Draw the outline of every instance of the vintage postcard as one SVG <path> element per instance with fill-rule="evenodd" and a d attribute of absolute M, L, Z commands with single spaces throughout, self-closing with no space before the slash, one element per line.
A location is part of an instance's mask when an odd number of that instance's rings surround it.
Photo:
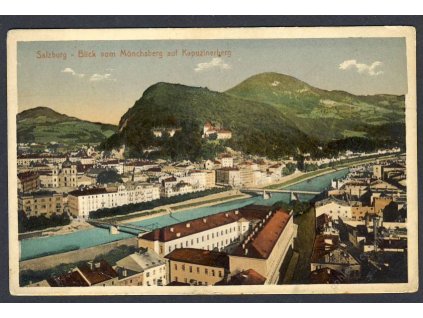
<path fill-rule="evenodd" d="M 288 294 L 409 293 L 418 290 L 418 226 L 416 101 L 416 35 L 413 27 L 392 26 L 388 27 L 274 28 L 14 30 L 8 33 L 8 121 L 10 288 L 12 295 L 49 295 Z"/>

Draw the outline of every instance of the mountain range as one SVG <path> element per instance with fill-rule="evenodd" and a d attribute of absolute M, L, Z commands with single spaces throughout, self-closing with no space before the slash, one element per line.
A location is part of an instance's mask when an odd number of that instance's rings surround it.
<path fill-rule="evenodd" d="M 225 141 L 225 145 L 252 155 L 264 155 L 274 158 L 286 155 L 304 152 L 316 152 L 327 144 L 336 141 L 348 140 L 347 145 L 360 139 L 390 145 L 403 144 L 405 139 L 405 96 L 385 95 L 360 96 L 341 91 L 330 91 L 317 88 L 290 76 L 276 73 L 261 73 L 251 77 L 225 92 L 215 92 L 203 87 L 194 87 L 177 84 L 159 83 L 150 86 L 127 112 L 121 117 L 118 127 L 83 121 L 40 108 L 24 111 L 18 115 L 18 140 L 44 141 L 53 138 L 63 140 L 105 140 L 102 147 L 109 149 L 123 144 L 139 153 L 144 149 L 154 146 L 165 150 L 161 155 L 174 157 L 174 152 L 187 153 L 195 157 L 202 154 L 196 149 L 206 146 L 205 141 L 201 139 L 202 127 L 206 121 L 210 121 L 232 131 L 232 139 Z M 155 128 L 182 127 L 172 138 L 155 138 L 152 132 Z M 81 131 L 83 136 L 77 137 Z"/>

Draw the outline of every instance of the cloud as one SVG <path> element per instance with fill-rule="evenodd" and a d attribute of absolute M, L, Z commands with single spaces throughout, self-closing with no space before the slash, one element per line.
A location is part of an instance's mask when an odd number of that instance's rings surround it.
<path fill-rule="evenodd" d="M 82 73 L 78 73 L 76 72 L 71 68 L 68 67 L 64 69 L 60 72 L 65 73 L 67 73 L 77 77 L 82 78 L 86 75 Z"/>
<path fill-rule="evenodd" d="M 376 61 L 371 64 L 358 63 L 356 59 L 352 59 L 350 60 L 346 60 L 340 64 L 339 65 L 339 69 L 342 70 L 354 70 L 354 69 L 360 74 L 364 74 L 372 76 L 377 76 L 383 74 L 383 71 L 379 69 L 383 66 L 383 63 L 379 61 Z"/>
<path fill-rule="evenodd" d="M 80 78 L 85 78 L 89 81 L 91 82 L 110 81 L 116 81 L 115 77 L 114 79 L 112 73 L 112 69 L 107 69 L 108 72 L 103 74 L 95 73 L 91 75 L 89 74 L 78 73 L 74 70 L 71 68 L 67 67 L 60 72 L 68 74 Z"/>
<path fill-rule="evenodd" d="M 60 72 L 65 73 L 67 73 L 72 75 L 73 76 L 77 76 L 75 77 L 81 78 L 85 77 L 85 74 L 81 73 L 78 73 L 76 72 L 71 68 L 68 67 L 64 69 Z"/>
<path fill-rule="evenodd" d="M 107 81 L 115 81 L 117 80 L 113 78 L 111 73 L 100 74 L 94 73 L 96 74 L 91 75 L 89 79 L 90 82 Z"/>
<path fill-rule="evenodd" d="M 228 64 L 224 62 L 222 58 L 218 57 L 214 58 L 212 58 L 212 60 L 210 62 L 198 63 L 196 67 L 195 66 L 194 71 L 199 72 L 216 68 L 224 70 L 231 69 L 231 65 Z"/>

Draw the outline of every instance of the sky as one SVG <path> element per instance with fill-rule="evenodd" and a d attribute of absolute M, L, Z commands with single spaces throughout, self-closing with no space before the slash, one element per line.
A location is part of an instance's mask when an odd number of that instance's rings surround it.
<path fill-rule="evenodd" d="M 39 106 L 47 106 L 61 113 L 92 121 L 117 124 L 124 113 L 139 99 L 148 87 L 158 82 L 165 82 L 204 87 L 221 92 L 227 90 L 253 75 L 264 72 L 275 72 L 290 75 L 318 88 L 330 90 L 342 90 L 358 95 L 391 94 L 401 95 L 407 93 L 407 80 L 405 38 L 346 38 L 342 39 L 289 39 L 247 40 L 176 40 L 90 41 L 18 42 L 18 103 L 19 111 Z M 197 56 L 189 55 L 193 51 L 219 51 L 220 55 Z M 95 57 L 79 56 L 81 50 L 87 52 L 95 52 Z M 121 52 L 123 51 L 143 55 L 129 57 Z M 115 57 L 101 55 L 108 52 L 115 52 Z"/>

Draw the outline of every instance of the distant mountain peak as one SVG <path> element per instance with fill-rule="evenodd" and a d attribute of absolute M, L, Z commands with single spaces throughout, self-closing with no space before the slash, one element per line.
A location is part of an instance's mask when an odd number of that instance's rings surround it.
<path fill-rule="evenodd" d="M 18 116 L 23 117 L 27 117 L 44 116 L 48 117 L 55 116 L 53 117 L 61 116 L 70 117 L 68 116 L 60 113 L 48 107 L 44 106 L 38 106 L 33 108 L 27 109 L 19 113 L 18 112 Z"/>
<path fill-rule="evenodd" d="M 60 113 L 46 106 L 40 106 L 25 110 L 17 114 L 17 124 L 18 142 L 30 142 L 45 143 L 53 141 L 58 142 L 63 142 L 71 144 L 77 142 L 100 142 L 109 137 L 116 131 L 116 126 L 108 124 L 96 123 L 83 120 Z"/>

